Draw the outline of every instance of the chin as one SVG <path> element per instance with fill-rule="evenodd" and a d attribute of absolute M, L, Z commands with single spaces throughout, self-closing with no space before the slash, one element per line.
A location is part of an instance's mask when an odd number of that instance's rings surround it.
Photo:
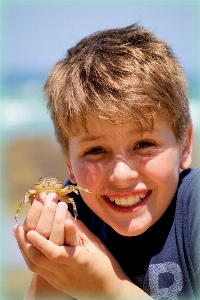
<path fill-rule="evenodd" d="M 137 236 L 142 234 L 146 231 L 151 227 L 151 225 L 141 226 L 143 227 L 134 226 L 133 228 L 133 225 L 132 225 L 127 228 L 128 227 L 119 226 L 121 227 L 117 226 L 114 226 L 110 225 L 113 229 L 115 231 L 119 234 L 123 236 L 131 237 L 133 236 Z"/>

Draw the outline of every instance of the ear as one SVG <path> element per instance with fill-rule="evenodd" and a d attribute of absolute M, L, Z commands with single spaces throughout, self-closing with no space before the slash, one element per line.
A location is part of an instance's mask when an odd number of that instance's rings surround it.
<path fill-rule="evenodd" d="M 69 180 L 74 184 L 76 184 L 76 179 L 71 165 L 70 161 L 67 160 L 67 165 L 69 173 Z"/>
<path fill-rule="evenodd" d="M 193 126 L 191 123 L 188 127 L 186 134 L 185 141 L 185 142 L 182 148 L 181 147 L 181 152 L 180 167 L 182 170 L 186 170 L 187 169 L 191 166 L 192 160 L 192 148 L 193 130 Z"/>

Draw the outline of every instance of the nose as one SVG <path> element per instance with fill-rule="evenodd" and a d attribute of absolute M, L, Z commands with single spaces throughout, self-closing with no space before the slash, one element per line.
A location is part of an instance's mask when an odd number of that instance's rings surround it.
<path fill-rule="evenodd" d="M 116 162 L 109 175 L 109 178 L 110 182 L 121 183 L 130 181 L 132 179 L 137 179 L 138 177 L 138 172 L 136 168 L 134 167 L 135 168 L 130 167 L 128 163 L 121 161 L 117 161 L 119 162 Z"/>

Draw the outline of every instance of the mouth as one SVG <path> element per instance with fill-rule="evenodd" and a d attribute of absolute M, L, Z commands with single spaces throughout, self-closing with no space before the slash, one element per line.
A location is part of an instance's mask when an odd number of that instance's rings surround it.
<path fill-rule="evenodd" d="M 132 195 L 116 196 L 109 196 L 109 197 L 105 195 L 104 194 L 103 198 L 108 201 L 114 205 L 118 207 L 125 208 L 132 207 L 136 206 L 146 199 L 147 197 L 151 192 L 152 191 L 149 191 L 145 193 L 141 193 L 136 195 Z"/>

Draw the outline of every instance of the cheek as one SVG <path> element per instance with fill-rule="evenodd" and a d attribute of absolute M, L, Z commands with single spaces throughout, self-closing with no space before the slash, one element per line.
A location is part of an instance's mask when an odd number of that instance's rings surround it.
<path fill-rule="evenodd" d="M 97 185 L 100 180 L 102 179 L 103 175 L 103 168 L 101 164 L 99 163 L 83 162 L 82 164 L 80 161 L 80 163 L 75 166 L 77 167 L 74 167 L 74 172 L 77 183 L 77 185 L 79 185 L 83 187 L 86 187 L 91 190 L 92 189 L 94 189 L 95 185 Z"/>
<path fill-rule="evenodd" d="M 172 187 L 176 188 L 178 179 L 179 178 L 180 168 L 180 157 L 178 152 L 172 149 L 168 149 L 147 162 L 145 166 L 145 169 L 148 174 L 151 174 L 151 178 L 154 178 L 157 183 L 164 184 L 168 189 L 170 184 L 171 188 Z"/>

